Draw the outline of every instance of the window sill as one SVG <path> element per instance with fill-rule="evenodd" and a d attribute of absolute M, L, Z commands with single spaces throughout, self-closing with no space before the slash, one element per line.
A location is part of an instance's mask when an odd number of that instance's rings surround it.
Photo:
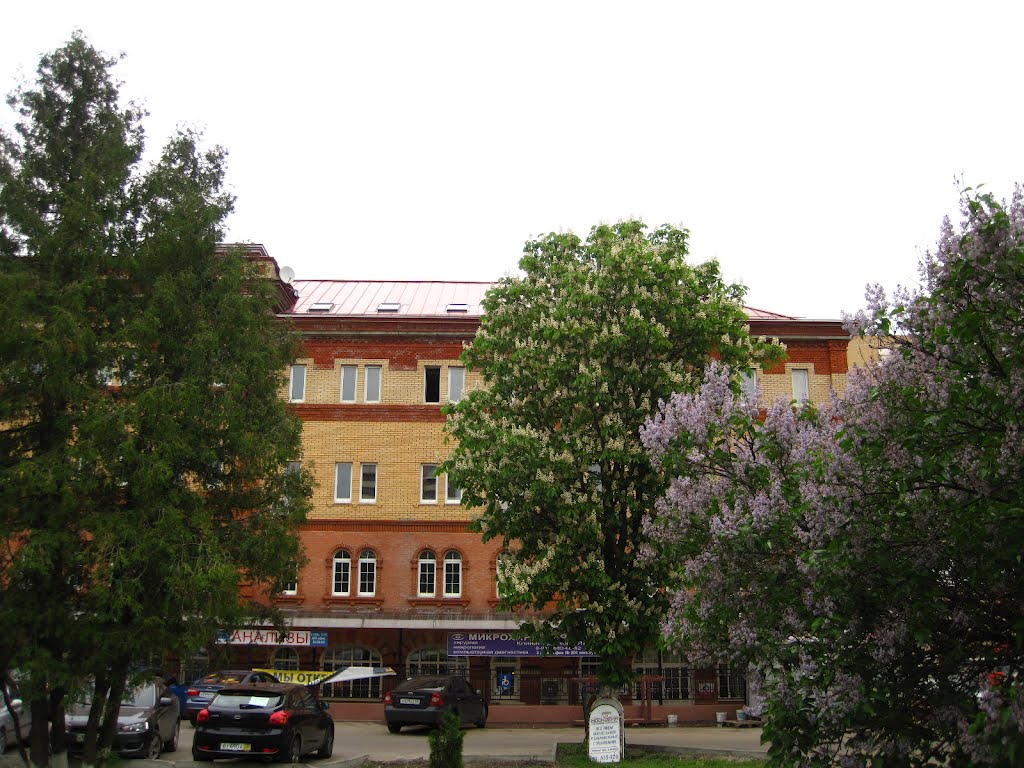
<path fill-rule="evenodd" d="M 377 606 L 381 605 L 384 601 L 382 597 L 372 596 L 348 596 L 328 595 L 323 598 L 323 603 L 327 605 L 358 606 L 372 605 Z"/>
<path fill-rule="evenodd" d="M 416 597 L 414 598 L 408 598 L 408 603 L 412 606 L 434 606 L 438 607 L 451 606 L 469 606 L 470 600 L 465 597 Z"/>

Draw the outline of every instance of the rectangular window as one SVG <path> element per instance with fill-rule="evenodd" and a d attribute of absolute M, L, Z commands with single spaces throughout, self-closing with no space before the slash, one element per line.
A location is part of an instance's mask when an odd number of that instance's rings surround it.
<path fill-rule="evenodd" d="M 364 396 L 365 402 L 370 403 L 380 402 L 381 396 L 382 366 L 365 366 L 365 391 Z"/>
<path fill-rule="evenodd" d="M 306 365 L 292 365 L 291 370 L 290 390 L 289 399 L 290 402 L 300 403 L 304 402 L 305 397 L 306 379 Z"/>
<path fill-rule="evenodd" d="M 792 369 L 791 373 L 792 377 L 793 393 L 793 399 L 799 403 L 805 402 L 809 400 L 809 373 L 807 369 Z"/>
<path fill-rule="evenodd" d="M 346 558 L 335 558 L 334 563 L 333 586 L 333 594 L 338 595 L 347 596 L 350 591 L 351 567 L 351 561 Z"/>
<path fill-rule="evenodd" d="M 446 557 L 444 564 L 444 595 L 447 597 L 457 597 L 461 595 L 461 560 Z"/>
<path fill-rule="evenodd" d="M 437 366 L 429 366 L 425 368 L 425 376 L 424 399 L 425 403 L 440 403 L 440 378 L 441 368 Z"/>
<path fill-rule="evenodd" d="M 435 503 L 437 500 L 437 464 L 424 464 L 421 468 L 421 502 L 430 503 Z"/>
<path fill-rule="evenodd" d="M 741 387 L 742 393 L 745 399 L 757 401 L 757 384 L 756 369 L 752 368 L 740 371 Z"/>
<path fill-rule="evenodd" d="M 281 595 L 297 595 L 297 585 L 298 575 L 296 567 L 291 577 L 285 580 L 282 584 Z"/>
<path fill-rule="evenodd" d="M 375 593 L 376 558 L 360 556 L 359 565 L 359 594 L 365 596 L 371 596 Z"/>
<path fill-rule="evenodd" d="M 352 499 L 352 463 L 348 462 L 340 462 L 336 464 L 336 480 L 335 503 L 349 503 Z"/>
<path fill-rule="evenodd" d="M 298 474 L 301 470 L 302 465 L 300 461 L 288 461 L 286 467 L 285 474 Z"/>
<path fill-rule="evenodd" d="M 353 365 L 345 365 L 341 367 L 341 402 L 355 402 L 356 398 L 358 371 L 357 366 Z"/>
<path fill-rule="evenodd" d="M 451 504 L 457 504 L 461 502 L 462 494 L 462 489 L 454 483 L 449 474 L 446 478 L 446 503 Z"/>
<path fill-rule="evenodd" d="M 462 398 L 465 381 L 465 367 L 448 367 L 449 385 L 448 398 L 449 402 L 459 402 Z"/>
<path fill-rule="evenodd" d="M 433 596 L 435 591 L 436 567 L 436 561 L 432 559 L 421 558 L 419 564 L 418 596 Z"/>
<path fill-rule="evenodd" d="M 377 492 L 377 463 L 365 463 L 361 465 L 361 476 L 360 503 L 375 503 Z"/>

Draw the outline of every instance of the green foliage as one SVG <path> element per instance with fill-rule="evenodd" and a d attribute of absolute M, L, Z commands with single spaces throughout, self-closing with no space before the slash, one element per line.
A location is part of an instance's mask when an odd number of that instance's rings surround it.
<path fill-rule="evenodd" d="M 440 726 L 429 733 L 430 751 L 429 768 L 463 768 L 463 735 L 459 717 L 448 711 L 443 717 Z"/>
<path fill-rule="evenodd" d="M 171 139 L 152 168 L 140 170 L 143 143 L 140 111 L 121 107 L 109 60 L 78 36 L 41 61 L 35 86 L 17 91 L 8 102 L 20 115 L 13 136 L 0 134 L 0 385 L 0 565 L 0 624 L 7 628 L 0 665 L 24 670 L 26 695 L 37 701 L 71 692 L 84 675 L 116 681 L 139 662 L 160 664 L 166 651 L 193 649 L 211 641 L 215 629 L 271 613 L 242 599 L 240 585 L 271 585 L 289 571 L 300 556 L 296 529 L 306 514 L 309 478 L 285 470 L 299 454 L 301 426 L 277 396 L 294 349 L 293 336 L 273 320 L 274 294 L 241 254 L 217 252 L 223 222 L 234 202 L 223 190 L 225 151 L 200 149 L 200 136 L 184 130 Z"/>
<path fill-rule="evenodd" d="M 639 557 L 650 542 L 642 522 L 665 487 L 639 440 L 638 430 L 672 391 L 691 389 L 712 355 L 739 367 L 778 359 L 779 347 L 749 338 L 742 303 L 743 287 L 722 282 L 717 263 L 687 265 L 687 231 L 665 226 L 650 232 L 640 221 L 627 221 L 593 228 L 586 242 L 572 234 L 553 234 L 526 244 L 520 266 L 524 276 L 503 279 L 486 297 L 481 329 L 463 356 L 466 365 L 482 374 L 485 384 L 448 409 L 448 432 L 459 441 L 443 470 L 463 489 L 463 502 L 479 511 L 475 526 L 485 539 L 500 537 L 509 545 L 497 578 L 505 606 L 540 610 L 544 617 L 524 624 L 524 630 L 544 644 L 580 643 L 602 659 L 601 677 L 610 684 L 621 684 L 630 674 L 623 660 L 654 640 L 666 606 L 663 590 L 673 576 L 665 560 Z"/>

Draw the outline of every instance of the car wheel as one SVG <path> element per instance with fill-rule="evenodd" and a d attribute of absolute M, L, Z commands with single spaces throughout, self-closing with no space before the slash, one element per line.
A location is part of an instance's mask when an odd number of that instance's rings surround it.
<path fill-rule="evenodd" d="M 389 723 L 387 726 L 389 732 L 393 734 L 399 733 L 402 727 L 400 724 L 393 724 Z"/>
<path fill-rule="evenodd" d="M 200 750 L 195 746 L 193 746 L 192 751 L 192 756 L 194 761 L 199 762 L 203 762 L 212 761 L 213 758 L 209 755 Z"/>
<path fill-rule="evenodd" d="M 300 762 L 302 756 L 301 739 L 300 735 L 297 734 L 292 737 L 289 747 L 286 751 L 281 752 L 282 762 L 294 764 Z"/>
<path fill-rule="evenodd" d="M 331 757 L 333 753 L 334 737 L 334 730 L 332 726 L 325 731 L 323 742 L 317 752 L 317 756 L 321 758 L 326 758 Z"/>
<path fill-rule="evenodd" d="M 477 727 L 482 728 L 486 727 L 486 722 L 488 715 L 488 709 L 485 705 L 482 710 L 482 714 L 480 718 L 475 723 Z"/>
<path fill-rule="evenodd" d="M 171 738 L 164 742 L 164 751 L 171 752 L 176 751 L 179 739 L 180 725 L 180 720 L 176 720 L 173 726 Z"/>
<path fill-rule="evenodd" d="M 154 760 L 158 759 L 162 751 L 162 741 L 158 732 L 154 731 L 151 736 L 145 752 L 145 756 L 147 759 Z"/>

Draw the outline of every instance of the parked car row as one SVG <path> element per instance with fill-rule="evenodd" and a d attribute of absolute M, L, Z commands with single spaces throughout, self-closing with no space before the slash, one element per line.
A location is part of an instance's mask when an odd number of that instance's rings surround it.
<path fill-rule="evenodd" d="M 311 752 L 322 758 L 332 756 L 334 743 L 334 724 L 317 686 L 281 683 L 271 674 L 249 670 L 215 672 L 194 682 L 184 694 L 185 704 L 161 676 L 127 690 L 121 704 L 113 748 L 122 757 L 158 758 L 163 753 L 177 750 L 181 719 L 188 718 L 195 726 L 191 756 L 197 761 L 210 761 L 219 757 L 297 762 Z M 384 715 L 389 731 L 396 734 L 406 725 L 438 726 L 446 713 L 456 714 L 462 725 L 486 726 L 488 711 L 486 699 L 461 676 L 427 675 L 406 679 L 384 696 Z M 30 712 L 20 698 L 15 682 L 7 682 L 7 697 L 19 717 L 20 733 L 16 734 L 10 713 L 0 703 L 0 755 L 14 740 L 27 740 L 31 725 Z M 82 754 L 91 701 L 88 691 L 68 706 L 65 722 L 68 753 L 74 756 Z"/>

